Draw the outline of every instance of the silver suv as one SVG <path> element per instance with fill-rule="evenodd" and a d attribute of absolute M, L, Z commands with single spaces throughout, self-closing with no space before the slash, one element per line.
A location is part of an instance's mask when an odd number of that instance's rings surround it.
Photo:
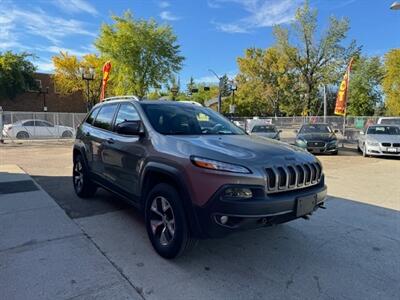
<path fill-rule="evenodd" d="M 167 101 L 138 101 L 133 98 L 125 97 L 120 99 L 111 99 L 95 106 L 78 129 L 73 152 L 73 181 L 76 193 L 81 197 L 93 196 L 97 187 L 101 186 L 117 194 L 139 208 L 144 214 L 148 235 L 155 250 L 166 259 L 176 257 L 195 244 L 198 238 L 220 237 L 239 230 L 281 223 L 301 217 L 306 218 L 319 207 L 323 207 L 327 192 L 320 162 L 312 155 L 297 147 L 262 137 L 249 135 L 213 110 L 192 104 Z"/>

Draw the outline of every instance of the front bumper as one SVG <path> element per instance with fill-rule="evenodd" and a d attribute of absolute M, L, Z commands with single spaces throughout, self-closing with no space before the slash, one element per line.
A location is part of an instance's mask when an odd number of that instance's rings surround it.
<path fill-rule="evenodd" d="M 244 188 L 248 188 L 255 192 L 256 196 L 250 199 L 240 199 L 228 200 L 221 197 L 225 189 L 234 186 L 227 185 L 220 188 L 206 205 L 202 207 L 194 207 L 199 221 L 201 229 L 201 237 L 207 238 L 214 237 L 221 237 L 233 232 L 240 230 L 272 225 L 282 223 L 307 215 L 311 213 L 322 205 L 326 199 L 327 193 L 327 188 L 322 179 L 320 183 L 314 186 L 296 190 L 272 194 L 266 194 L 261 186 L 239 186 Z M 312 206 L 310 212 L 303 215 L 298 215 L 298 199 L 309 198 L 313 198 Z M 221 221 L 222 216 L 228 217 L 228 221 L 224 224 Z"/>
<path fill-rule="evenodd" d="M 295 145 L 302 148 L 307 150 L 309 152 L 315 154 L 322 153 L 326 153 L 330 154 L 331 153 L 337 153 L 338 151 L 338 144 L 336 143 L 324 143 L 324 146 L 310 146 L 314 142 L 310 142 L 310 144 L 309 146 L 306 142 L 304 143 L 300 143 L 296 142 Z"/>
<path fill-rule="evenodd" d="M 400 148 L 398 147 L 392 147 L 376 146 L 366 145 L 366 154 L 372 156 L 400 156 Z"/>

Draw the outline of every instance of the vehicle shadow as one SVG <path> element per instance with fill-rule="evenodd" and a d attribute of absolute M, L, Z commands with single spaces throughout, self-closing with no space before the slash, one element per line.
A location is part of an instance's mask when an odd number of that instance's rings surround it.
<path fill-rule="evenodd" d="M 129 205 L 111 193 L 101 188 L 97 190 L 95 197 L 87 199 L 79 198 L 75 193 L 71 176 L 33 176 L 32 177 L 58 204 L 66 213 L 69 217 L 74 219 L 77 218 L 86 217 L 105 213 L 128 208 Z"/>
<path fill-rule="evenodd" d="M 148 239 L 143 219 L 135 209 L 127 209 L 75 220 L 80 226 L 146 298 L 163 299 L 339 299 L 347 298 L 356 299 L 393 299 L 400 295 L 398 280 L 400 276 L 400 259 L 398 254 L 400 250 L 399 225 L 400 212 L 347 199 L 331 197 L 326 210 L 318 210 L 308 222 L 301 219 L 274 227 L 236 233 L 222 239 L 201 240 L 196 248 L 184 256 L 174 260 L 164 260 L 154 252 Z"/>

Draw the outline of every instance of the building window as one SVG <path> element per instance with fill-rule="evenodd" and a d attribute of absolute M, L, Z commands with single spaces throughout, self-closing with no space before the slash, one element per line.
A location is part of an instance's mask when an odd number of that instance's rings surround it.
<path fill-rule="evenodd" d="M 28 86 L 28 91 L 31 92 L 37 92 L 42 90 L 42 81 L 39 79 L 35 79 L 36 86 L 32 87 L 33 86 Z"/>

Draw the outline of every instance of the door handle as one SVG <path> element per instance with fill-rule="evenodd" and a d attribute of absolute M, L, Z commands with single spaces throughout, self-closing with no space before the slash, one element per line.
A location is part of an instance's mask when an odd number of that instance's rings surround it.
<path fill-rule="evenodd" d="M 111 144 L 115 144 L 113 143 L 115 142 L 113 138 L 109 138 L 108 140 L 107 138 L 107 143 Z"/>

